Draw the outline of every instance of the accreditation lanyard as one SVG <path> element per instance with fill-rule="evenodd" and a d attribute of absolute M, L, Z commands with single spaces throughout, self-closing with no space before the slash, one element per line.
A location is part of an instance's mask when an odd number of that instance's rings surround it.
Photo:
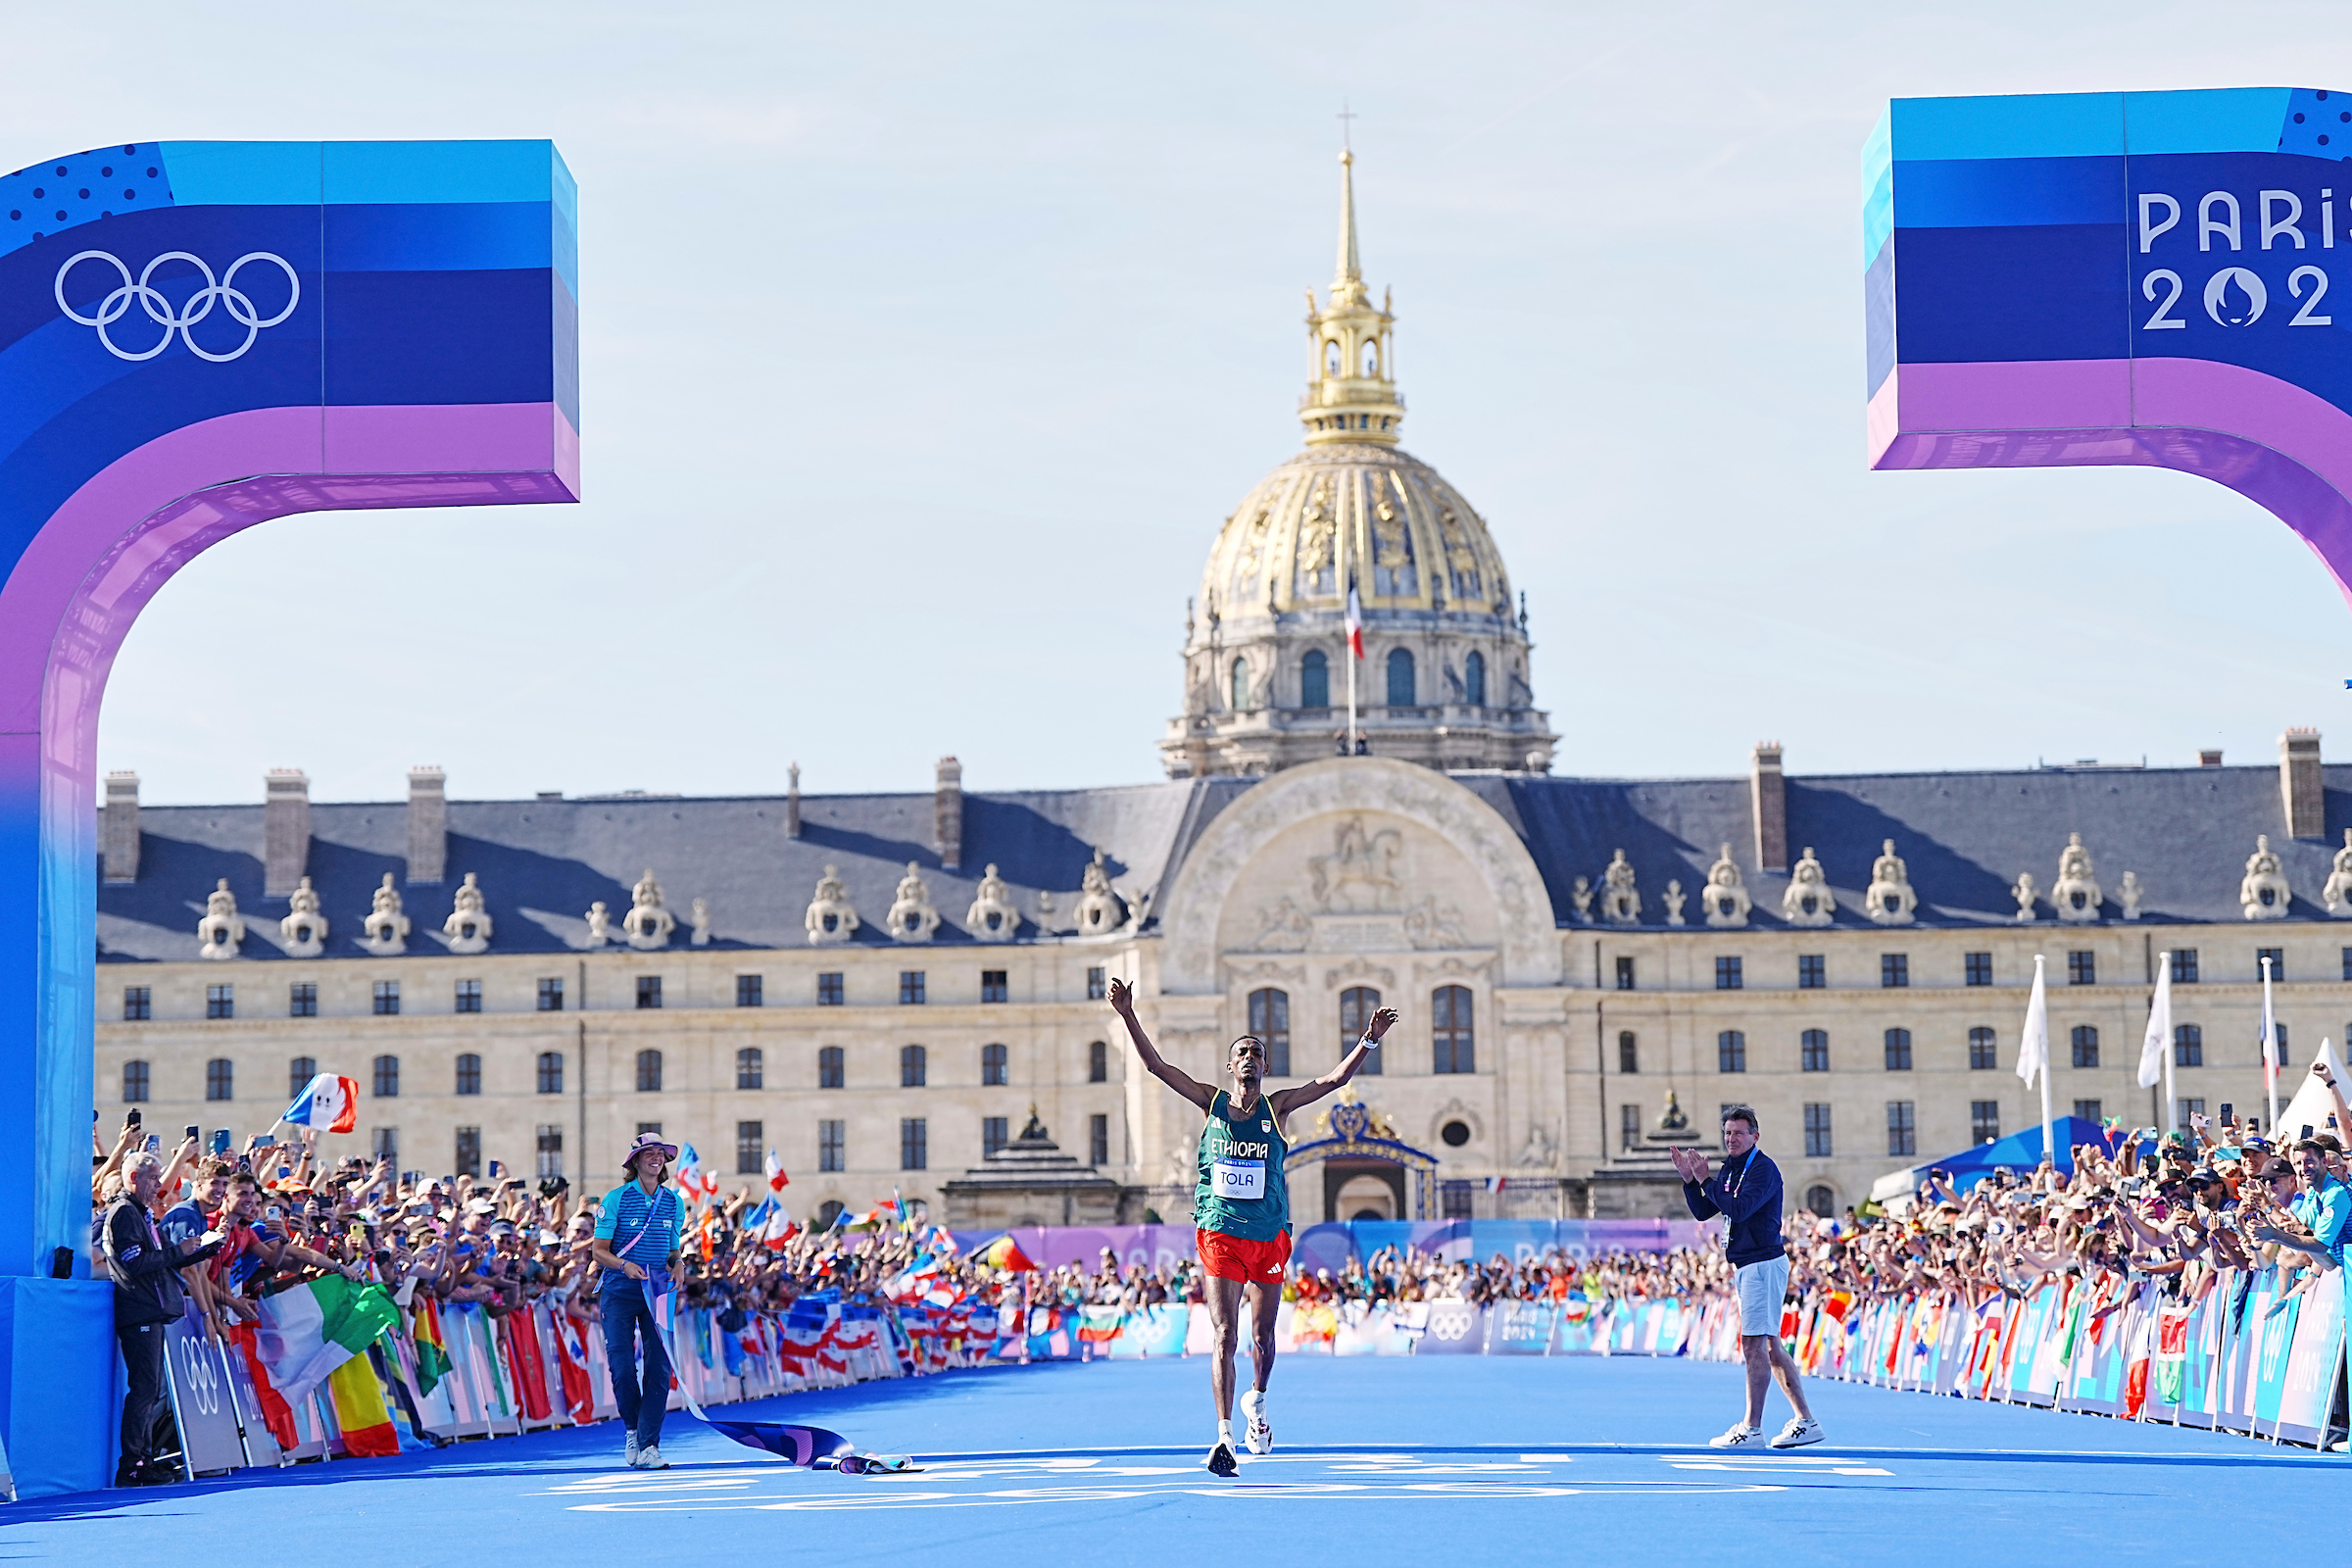
<path fill-rule="evenodd" d="M 1740 1167 L 1738 1181 L 1732 1181 L 1719 1178 L 1719 1184 L 1725 1197 L 1736 1197 L 1751 1166 L 1757 1151 L 1752 1148 Z M 1728 1178 L 1730 1173 L 1727 1165 L 1724 1175 Z"/>

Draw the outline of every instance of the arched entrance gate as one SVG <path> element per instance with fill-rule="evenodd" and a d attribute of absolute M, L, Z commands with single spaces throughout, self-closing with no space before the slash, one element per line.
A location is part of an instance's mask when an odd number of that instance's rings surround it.
<path fill-rule="evenodd" d="M 1356 1217 L 1355 1208 L 1374 1195 L 1355 1197 L 1374 1182 L 1394 1196 L 1394 1211 L 1371 1217 L 1400 1220 L 1439 1218 L 1436 1185 L 1437 1157 L 1403 1143 L 1384 1116 L 1359 1101 L 1351 1088 L 1315 1120 L 1317 1139 L 1293 1147 L 1285 1162 L 1286 1176 L 1316 1166 L 1324 1176 L 1320 1220 L 1343 1222 Z M 1313 1223 L 1303 1215 L 1294 1215 L 1295 1221 Z"/>
<path fill-rule="evenodd" d="M 97 714 L 112 660 L 137 613 L 170 576 L 211 544 L 268 518 L 305 511 L 575 501 L 578 485 L 576 188 L 550 141 L 339 143 L 128 143 L 68 155 L 0 177 L 0 1142 L 34 1156 L 21 1198 L 0 1207 L 0 1426 L 23 1492 L 105 1484 L 112 1287 L 86 1280 L 88 1110 L 92 1103 Z"/>

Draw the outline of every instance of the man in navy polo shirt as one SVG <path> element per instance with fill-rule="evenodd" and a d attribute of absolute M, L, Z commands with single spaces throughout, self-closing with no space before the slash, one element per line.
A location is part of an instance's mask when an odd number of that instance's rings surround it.
<path fill-rule="evenodd" d="M 666 1167 L 679 1152 L 655 1134 L 640 1134 L 624 1157 L 624 1172 L 630 1179 L 607 1195 L 599 1211 L 592 1255 L 601 1266 L 600 1314 L 606 1335 L 609 1368 L 620 1416 L 628 1431 L 623 1451 L 630 1467 L 667 1469 L 657 1446 L 668 1397 L 671 1371 L 653 1304 L 653 1296 L 671 1291 L 684 1226 L 684 1204 L 677 1191 L 665 1185 Z M 638 1344 L 642 1341 L 642 1381 L 637 1370 Z"/>
<path fill-rule="evenodd" d="M 1673 1157 L 1690 1213 L 1701 1221 L 1721 1213 L 1727 1220 L 1726 1253 L 1736 1269 L 1736 1288 L 1746 1375 L 1746 1408 L 1743 1420 L 1710 1442 L 1716 1447 L 1753 1446 L 1761 1438 L 1767 1385 L 1776 1378 L 1796 1414 L 1771 1442 L 1772 1448 L 1795 1447 L 1822 1441 L 1823 1429 L 1810 1413 L 1795 1365 L 1781 1343 L 1780 1322 L 1790 1267 L 1782 1239 L 1782 1178 L 1776 1164 L 1757 1148 L 1760 1130 L 1756 1112 L 1744 1105 L 1731 1105 L 1723 1111 L 1722 1137 L 1725 1158 L 1721 1172 L 1710 1174 L 1710 1160 L 1696 1150 L 1675 1150 Z"/>

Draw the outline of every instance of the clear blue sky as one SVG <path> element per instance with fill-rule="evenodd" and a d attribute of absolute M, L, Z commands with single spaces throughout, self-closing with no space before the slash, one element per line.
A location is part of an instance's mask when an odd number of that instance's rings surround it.
<path fill-rule="evenodd" d="M 2352 742 L 2352 615 L 2313 556 L 2283 526 L 2220 487 L 2165 473 L 1868 474 L 1863 467 L 1858 148 L 1889 95 L 2352 82 L 2352 12 L 2339 5 L 1276 6 L 152 5 L 7 7 L 0 167 L 117 139 L 554 136 L 581 183 L 585 504 L 578 507 L 289 517 L 216 547 L 160 595 L 124 647 L 105 707 L 101 762 L 141 772 L 149 801 L 258 801 L 266 767 L 304 766 L 321 800 L 396 796 L 411 762 L 445 764 L 455 796 L 624 789 L 764 793 L 799 760 L 807 789 L 927 789 L 935 757 L 956 752 L 975 790 L 1156 778 L 1155 741 L 1178 701 L 1182 614 L 1220 518 L 1297 443 L 1303 289 L 1331 276 L 1339 107 L 1353 103 L 1365 271 L 1396 294 L 1407 443 L 1484 512 L 1528 601 L 1562 772 L 1630 775 L 1737 772 L 1758 737 L 1783 740 L 1792 772 L 2032 764 L 2038 758 L 2267 760 L 2290 722 Z"/>

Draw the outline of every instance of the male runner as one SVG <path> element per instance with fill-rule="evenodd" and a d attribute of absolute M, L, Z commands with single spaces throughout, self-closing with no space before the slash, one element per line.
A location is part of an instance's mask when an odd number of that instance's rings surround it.
<path fill-rule="evenodd" d="M 1399 1016 L 1394 1008 L 1378 1008 L 1361 1039 L 1331 1072 L 1306 1084 L 1265 1095 L 1260 1087 L 1267 1054 L 1259 1037 L 1246 1034 L 1232 1042 L 1227 1062 L 1231 1091 L 1200 1083 L 1161 1057 L 1135 1015 L 1131 987 L 1115 978 L 1109 986 L 1109 1004 L 1124 1022 L 1146 1069 L 1207 1114 L 1199 1145 L 1195 1217 L 1208 1307 L 1218 1341 L 1210 1371 L 1219 1427 L 1205 1464 L 1212 1474 L 1228 1479 L 1239 1471 L 1232 1435 L 1233 1380 L 1239 1309 L 1246 1289 L 1252 1316 L 1253 1388 L 1243 1398 L 1248 1446 L 1254 1455 L 1272 1451 L 1266 1394 L 1275 1357 L 1274 1333 L 1284 1272 L 1291 1250 L 1285 1159 L 1287 1116 L 1347 1085 Z"/>
<path fill-rule="evenodd" d="M 1672 1155 L 1690 1213 L 1701 1220 L 1721 1214 L 1727 1219 L 1726 1252 L 1736 1269 L 1736 1290 L 1746 1377 L 1746 1406 L 1743 1420 L 1710 1442 L 1716 1447 L 1752 1446 L 1761 1437 L 1767 1385 L 1776 1378 L 1796 1414 L 1770 1443 L 1777 1449 L 1822 1442 L 1823 1429 L 1810 1413 L 1795 1365 L 1781 1343 L 1780 1324 L 1790 1269 L 1782 1238 L 1782 1177 L 1775 1162 L 1760 1152 L 1757 1113 L 1743 1104 L 1724 1108 L 1720 1134 L 1726 1157 L 1721 1173 L 1711 1175 L 1708 1157 L 1694 1150 L 1676 1149 Z"/>

